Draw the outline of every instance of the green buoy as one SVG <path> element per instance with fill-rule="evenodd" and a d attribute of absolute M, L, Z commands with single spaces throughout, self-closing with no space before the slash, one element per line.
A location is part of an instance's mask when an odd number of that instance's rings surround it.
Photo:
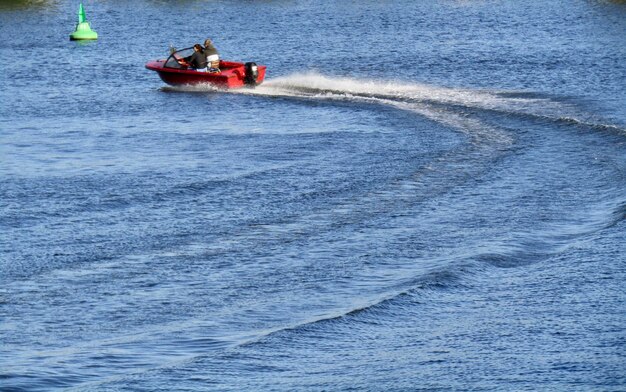
<path fill-rule="evenodd" d="M 90 28 L 89 22 L 86 21 L 85 13 L 82 2 L 80 4 L 78 14 L 78 23 L 74 32 L 70 34 L 70 40 L 96 40 L 98 36 L 97 33 Z"/>

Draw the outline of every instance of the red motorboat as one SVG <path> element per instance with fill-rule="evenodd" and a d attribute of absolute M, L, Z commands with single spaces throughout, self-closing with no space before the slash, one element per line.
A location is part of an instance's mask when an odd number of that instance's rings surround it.
<path fill-rule="evenodd" d="M 219 60 L 219 72 L 212 68 L 207 71 L 200 71 L 189 68 L 184 59 L 193 53 L 193 47 L 173 52 L 166 60 L 157 60 L 146 63 L 145 67 L 150 70 L 156 71 L 164 82 L 171 85 L 210 84 L 220 88 L 228 89 L 249 86 L 253 87 L 262 83 L 265 77 L 266 67 L 252 62 L 245 63 Z"/>

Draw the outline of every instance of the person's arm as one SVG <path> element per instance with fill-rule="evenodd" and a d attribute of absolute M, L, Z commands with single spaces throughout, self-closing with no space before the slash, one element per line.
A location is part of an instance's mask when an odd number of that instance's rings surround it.
<path fill-rule="evenodd" d="M 189 62 L 192 56 L 188 56 L 186 57 L 177 59 L 178 63 L 182 65 L 187 67 L 189 66 Z"/>

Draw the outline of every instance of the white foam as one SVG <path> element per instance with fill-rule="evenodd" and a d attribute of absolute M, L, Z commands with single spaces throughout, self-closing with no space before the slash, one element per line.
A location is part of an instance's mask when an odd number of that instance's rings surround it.
<path fill-rule="evenodd" d="M 451 108 L 446 108 L 445 105 L 459 105 L 486 108 L 501 107 L 520 99 L 503 98 L 488 92 L 446 88 L 420 84 L 356 79 L 343 77 L 330 77 L 313 72 L 295 74 L 271 80 L 253 90 L 241 91 L 250 94 L 270 96 L 296 97 L 327 100 L 343 100 L 367 102 L 390 106 L 403 110 L 412 112 L 448 127 L 459 130 L 468 135 L 474 144 L 494 143 L 508 145 L 513 142 L 512 136 L 496 127 L 458 113 Z"/>
<path fill-rule="evenodd" d="M 355 96 L 368 96 L 398 100 L 408 100 L 466 106 L 486 109 L 515 110 L 532 107 L 537 108 L 545 108 L 549 106 L 559 107 L 561 105 L 546 98 L 530 98 L 508 97 L 502 96 L 496 92 L 456 88 L 449 88 L 408 82 L 390 81 L 383 81 L 342 77 L 330 77 L 314 72 L 299 74 L 294 74 L 274 79 L 258 87 L 253 93 L 263 95 L 303 96 L 329 97 L 334 95 Z"/>

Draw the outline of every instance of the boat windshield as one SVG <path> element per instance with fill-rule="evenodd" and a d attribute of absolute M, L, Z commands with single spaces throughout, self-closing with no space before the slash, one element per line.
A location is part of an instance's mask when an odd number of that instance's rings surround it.
<path fill-rule="evenodd" d="M 182 49 L 171 54 L 164 65 L 164 67 L 170 68 L 183 69 L 187 68 L 187 66 L 180 63 L 179 61 L 187 57 L 191 56 L 194 52 L 194 47 Z"/>

